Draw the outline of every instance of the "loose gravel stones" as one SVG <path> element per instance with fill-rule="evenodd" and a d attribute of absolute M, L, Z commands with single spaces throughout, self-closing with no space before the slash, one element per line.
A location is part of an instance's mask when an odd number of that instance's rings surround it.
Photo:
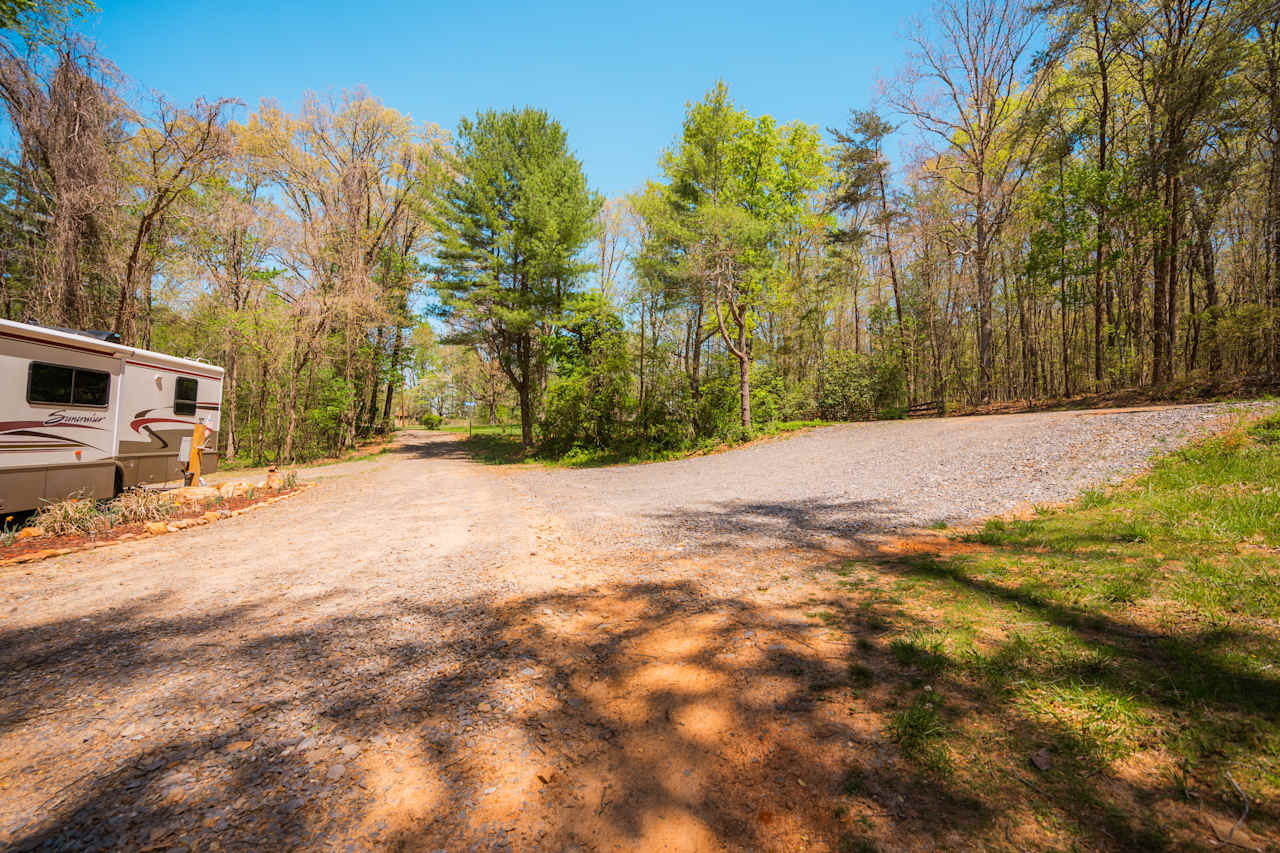
<path fill-rule="evenodd" d="M 0 847 L 18 849 L 430 849 L 465 842 L 476 849 L 560 849 L 586 844 L 573 833 L 631 809 L 662 808 L 661 791 L 680 791 L 679 801 L 722 810 L 725 833 L 742 820 L 734 793 L 705 794 L 772 770 L 754 758 L 663 738 L 721 719 L 714 704 L 690 712 L 626 703 L 645 689 L 661 704 L 720 683 L 700 668 L 715 659 L 759 708 L 786 714 L 798 737 L 831 730 L 805 692 L 791 696 L 788 668 L 737 682 L 730 661 L 751 654 L 784 667 L 803 648 L 786 620 L 753 621 L 753 608 L 792 606 L 806 596 L 804 547 L 907 526 L 970 519 L 1033 503 L 1057 501 L 1136 469 L 1149 458 L 1221 423 L 1225 407 L 1190 406 L 1131 412 L 1083 412 L 847 425 L 682 462 L 595 470 L 495 469 L 468 462 L 456 437 L 413 435 L 392 454 L 322 470 L 320 485 L 288 502 L 176 536 L 139 540 L 0 574 Z M 684 621 L 710 633 L 707 658 L 673 667 L 648 666 L 663 656 L 702 655 L 700 644 L 681 645 Z M 783 547 L 756 561 L 747 558 L 755 546 Z M 758 842 L 778 850 L 797 838 Z M 702 826 L 671 822 L 679 834 Z M 749 725 L 725 730 L 764 736 Z"/>
<path fill-rule="evenodd" d="M 1060 502 L 1138 470 L 1154 454 L 1171 450 L 1222 424 L 1243 406 L 1190 405 L 1136 410 L 1098 410 L 861 423 L 826 427 L 720 454 L 667 463 L 582 470 L 546 469 L 523 472 L 520 480 L 533 501 L 566 518 L 574 531 L 597 548 L 661 548 L 684 551 L 762 546 L 823 545 L 829 537 L 971 521 L 1034 505 Z"/>

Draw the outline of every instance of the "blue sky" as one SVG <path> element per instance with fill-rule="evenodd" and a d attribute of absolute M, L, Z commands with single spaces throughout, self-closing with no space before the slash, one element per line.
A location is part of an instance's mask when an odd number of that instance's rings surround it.
<path fill-rule="evenodd" d="M 237 97 L 253 108 L 266 96 L 294 109 L 307 89 L 326 94 L 362 84 L 393 108 L 452 130 L 460 116 L 482 108 L 532 105 L 546 109 L 564 125 L 594 187 L 611 196 L 634 189 L 655 173 L 657 155 L 677 134 L 686 101 L 699 99 L 718 77 L 726 79 L 739 106 L 783 120 L 799 119 L 823 127 L 844 123 L 849 106 L 867 107 L 876 96 L 878 80 L 895 74 L 904 55 L 901 37 L 910 17 L 927 9 L 924 1 L 840 3 L 776 0 L 766 3 L 579 3 L 542 6 L 504 2 L 472 5 L 399 2 L 242 2 L 143 3 L 136 0 L 98 0 L 101 11 L 81 27 L 136 85 L 187 103 L 197 97 Z"/>

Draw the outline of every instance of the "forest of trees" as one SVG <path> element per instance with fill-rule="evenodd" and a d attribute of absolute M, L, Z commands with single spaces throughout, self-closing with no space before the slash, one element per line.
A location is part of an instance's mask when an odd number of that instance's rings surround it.
<path fill-rule="evenodd" d="M 132 98 L 124 75 L 72 30 L 81 7 L 0 3 L 0 93 L 12 141 L 0 167 L 0 300 L 5 318 L 118 332 L 124 342 L 210 360 L 227 368 L 222 436 L 226 458 L 297 460 L 337 452 L 392 425 L 394 412 L 520 420 L 523 445 L 554 454 L 602 448 L 674 449 L 744 436 L 769 422 L 890 416 L 921 400 L 961 406 L 1276 374 L 1280 367 L 1280 8 L 1262 0 L 1074 0 L 1035 7 L 1016 0 L 943 0 L 904 37 L 902 64 L 874 101 L 850 92 L 849 111 L 823 128 L 744 111 L 722 81 L 691 102 L 647 185 L 617 199 L 598 196 L 573 151 L 572 133 L 538 108 L 482 109 L 449 132 L 412 121 L 364 90 L 305 97 L 298 112 L 222 99 L 178 106 L 158 96 Z"/>

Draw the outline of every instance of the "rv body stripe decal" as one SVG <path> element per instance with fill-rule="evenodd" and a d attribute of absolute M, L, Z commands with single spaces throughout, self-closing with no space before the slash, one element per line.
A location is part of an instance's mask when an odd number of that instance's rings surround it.
<path fill-rule="evenodd" d="M 165 418 L 157 417 L 155 418 L 137 418 L 130 422 L 130 429 L 136 432 L 140 432 L 140 427 L 144 427 L 153 423 L 175 423 L 190 426 L 194 426 L 195 422 L 171 418 Z"/>
<path fill-rule="evenodd" d="M 68 437 L 39 432 L 32 430 L 18 430 L 5 433 L 6 436 L 20 436 L 30 438 L 39 438 L 50 439 L 63 445 L 61 446 L 78 446 L 96 450 L 99 449 L 85 442 L 82 442 Z"/>
<path fill-rule="evenodd" d="M 174 373 L 206 379 L 213 381 L 221 381 L 221 377 L 188 371 L 145 362 L 130 360 L 126 360 L 127 364 Z"/>

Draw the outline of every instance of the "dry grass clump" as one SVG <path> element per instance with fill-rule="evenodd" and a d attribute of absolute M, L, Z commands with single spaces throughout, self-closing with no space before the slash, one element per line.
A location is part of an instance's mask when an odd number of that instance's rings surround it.
<path fill-rule="evenodd" d="M 100 508 L 95 500 L 84 498 L 71 498 L 41 507 L 32 519 L 31 524 L 43 530 L 46 535 L 60 536 L 67 535 L 92 535 L 111 528 L 111 517 Z"/>
<path fill-rule="evenodd" d="M 115 524 L 141 523 L 165 520 L 174 513 L 177 508 L 176 502 L 169 493 L 139 488 L 127 490 L 109 504 L 107 511 L 113 515 Z"/>
<path fill-rule="evenodd" d="M 96 535 L 119 525 L 165 520 L 177 511 L 178 507 L 171 494 L 148 489 L 130 489 L 113 500 L 101 502 L 85 498 L 72 498 L 43 506 L 30 521 L 31 526 L 38 527 L 47 535 L 55 536 L 76 535 Z"/>

